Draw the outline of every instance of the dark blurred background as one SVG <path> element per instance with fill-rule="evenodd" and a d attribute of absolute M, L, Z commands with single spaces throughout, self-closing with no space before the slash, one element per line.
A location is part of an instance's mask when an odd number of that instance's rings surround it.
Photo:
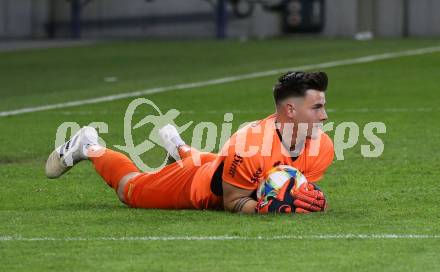
<path fill-rule="evenodd" d="M 124 1 L 118 0 L 0 0 L 0 40 L 55 39 L 156 38 L 189 38 L 238 38 L 242 39 L 253 38 L 261 39 L 295 33 L 307 33 L 331 37 L 354 37 L 358 39 L 370 39 L 374 37 L 423 37 L 440 35 L 440 0 L 434 0 L 128 0 Z"/>

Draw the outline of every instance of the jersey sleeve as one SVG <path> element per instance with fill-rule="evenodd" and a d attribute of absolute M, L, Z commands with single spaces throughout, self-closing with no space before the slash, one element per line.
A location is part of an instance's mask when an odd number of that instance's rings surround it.
<path fill-rule="evenodd" d="M 243 150 L 248 151 L 251 146 L 259 146 L 261 145 L 259 137 L 253 137 L 250 129 L 243 130 L 233 135 L 227 145 L 224 147 L 222 152 L 226 152 L 224 160 L 224 166 L 222 176 L 223 181 L 240 188 L 250 190 L 256 190 L 263 175 L 264 164 L 264 160 L 259 152 L 249 156 Z M 246 137 L 240 137 L 240 135 L 244 130 Z M 245 142 L 241 145 L 239 143 L 245 140 Z"/>
<path fill-rule="evenodd" d="M 307 171 L 303 174 L 306 176 L 307 180 L 311 182 L 316 182 L 323 178 L 325 172 L 332 163 L 334 156 L 334 147 L 331 139 L 327 134 L 323 133 L 320 138 L 321 140 L 318 156 L 317 154 L 311 162 L 309 166 L 308 164 Z"/>
<path fill-rule="evenodd" d="M 245 157 L 240 156 L 240 154 L 235 153 L 231 156 L 227 156 L 224 161 L 224 168 L 222 176 L 223 181 L 240 188 L 249 190 L 253 190 L 257 189 L 259 183 L 262 177 L 263 173 L 262 161 L 260 161 L 259 156 Z"/>

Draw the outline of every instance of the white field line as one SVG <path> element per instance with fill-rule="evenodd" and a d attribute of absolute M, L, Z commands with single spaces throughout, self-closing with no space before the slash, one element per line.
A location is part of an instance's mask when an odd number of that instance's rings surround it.
<path fill-rule="evenodd" d="M 231 240 L 246 241 L 264 240 L 268 241 L 279 240 L 344 240 L 348 239 L 363 240 L 373 240 L 396 239 L 440 239 L 440 235 L 416 234 L 333 234 L 328 234 L 326 235 L 303 235 L 295 236 L 291 235 L 277 236 L 256 236 L 252 237 L 238 236 L 227 236 L 229 235 L 221 236 L 136 236 L 132 237 L 128 236 L 118 237 L 32 237 L 10 236 L 0 236 L 0 242 L 15 241 L 23 241 L 27 242 L 38 241 L 58 241 L 62 242 L 73 241 L 227 241 Z"/>
<path fill-rule="evenodd" d="M 0 112 L 0 117 L 9 116 L 48 110 L 93 104 L 118 100 L 127 98 L 166 92 L 177 90 L 181 90 L 216 85 L 244 80 L 276 75 L 280 74 L 289 70 L 307 70 L 329 68 L 347 65 L 367 63 L 376 61 L 396 58 L 408 56 L 413 56 L 431 53 L 440 52 L 440 46 L 432 47 L 409 50 L 398 52 L 378 54 L 343 60 L 338 60 L 329 62 L 292 67 L 288 67 L 265 71 L 238 75 L 210 80 L 197 82 L 180 84 L 168 86 L 152 88 L 131 92 L 99 97 L 88 99 L 72 101 L 68 102 L 30 107 L 9 111 Z"/>

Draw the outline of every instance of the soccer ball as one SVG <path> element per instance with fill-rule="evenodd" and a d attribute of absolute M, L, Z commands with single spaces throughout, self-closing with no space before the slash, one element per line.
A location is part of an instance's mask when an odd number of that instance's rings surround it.
<path fill-rule="evenodd" d="M 266 178 L 260 183 L 256 193 L 258 200 L 262 200 L 264 202 L 268 202 L 271 198 L 275 198 L 284 184 L 292 179 L 296 180 L 292 189 L 294 190 L 298 190 L 302 184 L 307 183 L 307 179 L 305 177 L 300 171 L 293 167 L 288 165 L 278 165 L 273 168 L 266 173 Z"/>

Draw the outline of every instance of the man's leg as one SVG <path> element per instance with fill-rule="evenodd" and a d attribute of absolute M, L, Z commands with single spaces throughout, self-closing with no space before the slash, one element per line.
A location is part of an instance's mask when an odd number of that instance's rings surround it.
<path fill-rule="evenodd" d="M 198 168 L 192 162 L 191 158 L 184 160 L 182 165 L 175 163 L 167 166 L 155 173 L 141 173 L 129 158 L 123 154 L 109 149 L 100 150 L 99 155 L 93 155 L 94 150 L 100 147 L 92 144 L 91 149 L 85 149 L 84 154 L 93 154 L 88 159 L 92 162 L 97 172 L 109 186 L 113 188 L 121 201 L 131 207 L 142 208 L 173 209 L 194 209 L 190 199 L 190 191 L 192 179 Z M 84 159 L 83 155 L 81 159 L 75 158 L 75 164 Z M 58 171 L 63 173 L 66 171 Z"/>
<path fill-rule="evenodd" d="M 194 162 L 194 163 L 202 165 L 206 163 L 214 160 L 217 158 L 217 154 L 205 152 L 201 152 L 198 150 L 188 145 L 183 141 L 175 127 L 169 124 L 159 129 L 159 135 L 162 141 L 164 147 L 175 162 L 176 161 L 183 160 L 191 156 Z"/>
<path fill-rule="evenodd" d="M 125 202 L 123 195 L 123 188 L 118 188 L 119 182 L 125 182 L 140 174 L 136 167 L 125 155 L 100 146 L 98 142 L 98 132 L 92 127 L 83 127 L 70 139 L 65 143 L 54 150 L 49 156 L 46 163 L 45 171 L 47 177 L 53 179 L 58 178 L 71 169 L 75 165 L 81 161 L 89 159 L 93 162 L 98 173 L 101 175 L 108 185 L 115 189 L 121 201 Z"/>
<path fill-rule="evenodd" d="M 123 189 L 125 202 L 132 207 L 141 208 L 170 209 L 196 209 L 191 200 L 191 190 L 193 179 L 199 168 L 201 167 L 194 164 L 191 158 L 186 158 L 179 163 L 175 162 L 154 173 L 143 173 L 125 182 L 124 181 L 119 184 L 120 188 L 124 187 Z"/>
<path fill-rule="evenodd" d="M 50 178 L 58 178 L 73 167 L 74 165 L 83 160 L 90 159 L 93 163 L 97 171 L 109 186 L 115 189 L 121 201 L 133 207 L 144 208 L 179 209 L 192 209 L 196 208 L 193 204 L 190 197 L 192 181 L 200 165 L 195 164 L 191 157 L 184 159 L 181 164 L 175 163 L 167 166 L 155 173 L 140 173 L 134 164 L 125 155 L 100 146 L 97 141 L 98 137 L 96 130 L 91 127 L 84 127 L 68 141 L 56 149 L 50 154 L 46 164 L 46 175 Z M 214 153 L 201 156 L 202 161 L 212 161 L 216 156 Z"/>
<path fill-rule="evenodd" d="M 212 175 L 215 169 L 211 171 L 209 166 L 217 158 L 217 154 L 201 152 L 184 144 L 177 149 L 180 155 L 181 161 L 170 164 L 154 173 L 139 173 L 132 163 L 128 158 L 121 154 L 107 149 L 103 157 L 97 158 L 91 158 L 97 171 L 110 186 L 117 189 L 118 197 L 125 203 L 132 207 L 141 208 L 174 209 L 184 209 L 207 208 L 203 206 L 196 205 L 191 196 L 191 189 L 196 175 L 203 175 L 204 180 L 210 181 Z M 119 171 L 115 173 L 107 173 L 106 169 L 113 169 L 119 167 Z M 209 181 L 203 187 L 208 186 L 209 195 L 213 194 L 209 190 Z"/>
<path fill-rule="evenodd" d="M 96 170 L 106 182 L 110 186 L 116 190 L 120 200 L 131 207 L 140 208 L 169 209 L 196 209 L 194 202 L 191 198 L 191 187 L 195 176 L 203 166 L 195 164 L 192 157 L 185 158 L 179 163 L 176 162 L 165 167 L 154 173 L 140 173 L 131 160 L 121 153 L 106 149 L 104 154 L 99 157 L 94 157 L 90 158 L 94 165 Z M 200 157 L 203 164 L 211 162 L 217 158 L 216 154 L 206 153 L 200 153 Z M 210 171 L 204 171 L 205 174 Z M 211 177 L 205 177 L 207 180 Z M 192 152 L 199 152 L 195 150 Z"/>
<path fill-rule="evenodd" d="M 128 181 L 137 176 L 141 174 L 137 168 L 129 158 L 121 153 L 108 149 L 106 149 L 104 153 L 100 156 L 96 157 L 91 157 L 89 158 L 92 162 L 97 172 L 109 186 L 113 188 L 116 192 L 119 198 L 122 202 L 127 203 L 124 194 L 124 188 Z"/>

